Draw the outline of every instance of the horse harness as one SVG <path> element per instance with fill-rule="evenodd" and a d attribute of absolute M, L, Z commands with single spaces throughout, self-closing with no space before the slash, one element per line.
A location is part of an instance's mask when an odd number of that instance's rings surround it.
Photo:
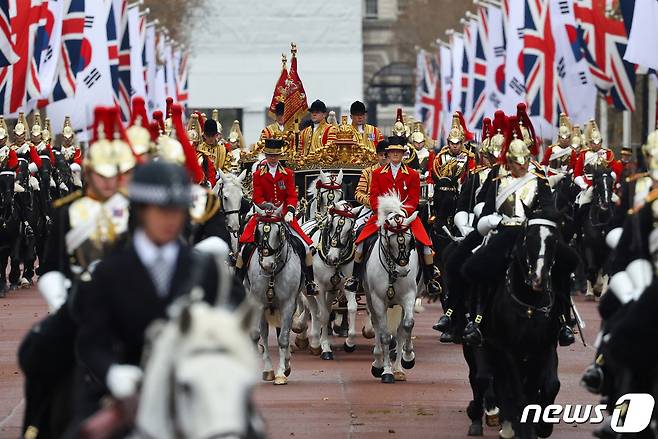
<path fill-rule="evenodd" d="M 339 270 L 341 266 L 346 265 L 354 259 L 355 249 L 355 237 L 353 233 L 350 233 L 346 242 L 341 242 L 341 237 L 342 231 L 348 219 L 353 223 L 356 219 L 354 214 L 351 209 L 343 210 L 336 209 L 331 207 L 328 214 L 320 224 L 321 233 L 318 245 L 318 253 L 321 259 L 326 265 L 335 269 L 335 272 L 330 279 L 332 286 L 332 291 L 336 291 L 342 277 L 344 277 L 343 273 Z M 340 251 L 340 256 L 338 262 L 334 264 L 328 263 L 327 254 L 331 248 L 338 248 Z M 338 223 L 332 236 L 330 233 L 334 215 L 339 216 Z"/>
<path fill-rule="evenodd" d="M 404 217 L 400 215 L 395 217 L 395 225 L 390 225 L 387 221 L 384 226 L 384 233 L 380 230 L 378 239 L 386 241 L 386 245 L 379 245 L 379 258 L 381 263 L 388 275 L 388 281 L 389 285 L 386 294 L 390 301 L 395 295 L 395 290 L 393 285 L 397 279 L 406 277 L 409 273 L 408 269 L 403 273 L 396 271 L 394 266 L 405 267 L 410 263 L 411 252 L 415 247 L 415 239 L 412 234 L 409 246 L 405 246 L 405 237 L 409 232 L 409 226 L 403 225 Z M 391 239 L 395 237 L 399 251 L 395 258 L 391 252 Z"/>
<path fill-rule="evenodd" d="M 269 303 L 271 303 L 275 295 L 275 277 L 281 272 L 283 268 L 289 261 L 291 253 L 290 251 L 285 251 L 285 260 L 280 262 L 281 253 L 288 247 L 289 235 L 290 233 L 285 226 L 281 224 L 282 219 L 280 217 L 268 216 L 260 216 L 257 221 L 265 223 L 263 226 L 261 239 L 258 245 L 258 260 L 262 271 L 267 272 L 262 264 L 264 257 L 275 257 L 275 262 L 274 267 L 270 275 L 266 296 Z M 271 248 L 269 241 L 270 234 L 272 231 L 272 226 L 275 222 L 279 227 L 279 232 L 281 243 L 277 248 Z"/>

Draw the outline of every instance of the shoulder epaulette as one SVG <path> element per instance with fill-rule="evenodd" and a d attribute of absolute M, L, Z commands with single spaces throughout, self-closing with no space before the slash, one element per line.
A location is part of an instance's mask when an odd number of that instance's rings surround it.
<path fill-rule="evenodd" d="M 70 203 L 82 197 L 83 194 L 81 189 L 71 193 L 63 197 L 53 201 L 52 204 L 53 208 L 58 208 Z"/>
<path fill-rule="evenodd" d="M 447 146 L 445 146 L 441 148 L 437 154 L 438 155 L 442 154 L 443 153 L 448 151 L 449 149 L 449 147 Z"/>
<path fill-rule="evenodd" d="M 491 165 L 480 165 L 471 170 L 470 169 L 470 173 L 475 174 L 487 169 L 491 169 Z"/>
<path fill-rule="evenodd" d="M 626 182 L 630 182 L 635 181 L 643 177 L 649 176 L 649 173 L 647 172 L 639 172 L 641 173 L 636 173 L 629 176 L 625 179 Z"/>

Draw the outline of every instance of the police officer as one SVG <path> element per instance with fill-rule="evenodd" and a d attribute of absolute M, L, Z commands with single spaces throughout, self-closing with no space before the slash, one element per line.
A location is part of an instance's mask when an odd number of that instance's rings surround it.
<path fill-rule="evenodd" d="M 217 267 L 210 255 L 194 251 L 179 239 L 186 222 L 192 197 L 190 177 L 183 167 L 163 161 L 152 161 L 137 168 L 128 189 L 131 211 L 132 239 L 101 261 L 95 269 L 85 289 L 86 296 L 81 303 L 80 324 L 77 346 L 80 360 L 90 375 L 86 395 L 89 410 L 107 393 L 120 400 L 135 394 L 142 375 L 140 364 L 143 354 L 145 331 L 155 320 L 165 318 L 167 307 L 178 298 L 189 293 L 197 285 L 203 290 L 203 300 L 215 305 L 219 281 Z M 233 289 L 231 304 L 238 305 L 244 297 L 244 291 L 240 287 Z"/>

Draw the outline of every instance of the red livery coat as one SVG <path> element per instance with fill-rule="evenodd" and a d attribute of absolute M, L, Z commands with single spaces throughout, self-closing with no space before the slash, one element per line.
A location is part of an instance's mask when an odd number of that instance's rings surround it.
<path fill-rule="evenodd" d="M 267 163 L 263 161 L 253 175 L 253 194 L 252 198 L 255 205 L 260 205 L 263 203 L 268 202 L 278 206 L 283 206 L 283 214 L 287 213 L 288 207 L 296 208 L 298 200 L 293 171 L 279 164 L 274 177 L 269 171 Z M 254 242 L 257 223 L 257 217 L 253 216 L 246 225 L 243 233 L 240 238 L 240 243 Z M 295 217 L 291 222 L 290 226 L 309 246 L 314 242 L 303 232 Z"/>
<path fill-rule="evenodd" d="M 585 149 L 579 153 L 577 157 L 574 169 L 574 178 L 579 176 L 583 176 L 584 181 L 588 186 L 592 186 L 592 182 L 585 174 L 585 162 L 586 154 L 592 150 Z M 614 153 L 610 150 L 606 150 L 606 160 L 609 164 L 610 169 L 615 172 L 617 181 L 618 182 L 620 181 L 621 175 L 623 169 L 623 165 L 617 160 L 615 160 Z"/>
<path fill-rule="evenodd" d="M 390 165 L 378 168 L 373 171 L 369 195 L 370 203 L 374 214 L 370 218 L 364 227 L 356 242 L 360 243 L 378 231 L 377 220 L 378 198 L 383 195 L 385 195 L 392 190 L 398 192 L 401 199 L 404 203 L 404 209 L 408 216 L 417 210 L 420 196 L 420 178 L 418 172 L 406 165 L 402 164 L 394 179 Z M 416 240 L 426 246 L 431 246 L 432 242 L 425 229 L 419 217 L 417 217 L 411 224 L 411 230 Z"/>

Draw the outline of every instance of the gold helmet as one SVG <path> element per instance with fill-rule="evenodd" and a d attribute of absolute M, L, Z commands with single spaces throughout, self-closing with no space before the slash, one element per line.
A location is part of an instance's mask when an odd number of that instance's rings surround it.
<path fill-rule="evenodd" d="M 220 136 L 222 135 L 222 131 L 223 131 L 222 125 L 220 122 L 219 115 L 219 111 L 218 109 L 214 109 L 212 112 L 212 115 L 211 119 L 215 121 L 217 125 L 217 130 Z"/>
<path fill-rule="evenodd" d="M 4 140 L 7 139 L 8 135 L 8 128 L 3 116 L 0 115 L 0 140 Z"/>
<path fill-rule="evenodd" d="M 402 113 L 402 109 L 398 107 L 397 111 L 396 120 L 393 126 L 391 131 L 393 136 L 402 137 L 408 137 L 409 133 L 408 131 L 408 127 L 405 125 L 404 120 Z"/>
<path fill-rule="evenodd" d="M 193 113 L 190 117 L 187 127 L 187 135 L 191 143 L 195 145 L 199 143 L 202 137 L 202 133 L 198 113 Z"/>
<path fill-rule="evenodd" d="M 25 116 L 24 112 L 19 112 L 18 118 L 13 130 L 15 135 L 18 136 L 24 135 L 27 130 L 29 129 L 28 126 L 27 120 Z"/>
<path fill-rule="evenodd" d="M 525 164 L 530 156 L 530 151 L 526 142 L 518 138 L 515 132 L 514 138 L 511 142 L 508 149 L 506 156 L 508 160 L 514 161 L 520 164 Z"/>
<path fill-rule="evenodd" d="M 237 142 L 241 150 L 244 149 L 244 141 L 242 133 L 240 128 L 240 124 L 238 120 L 235 120 L 231 128 L 229 135 L 229 141 L 234 144 Z"/>
<path fill-rule="evenodd" d="M 573 128 L 571 138 L 571 147 L 575 149 L 579 149 L 583 147 L 585 143 L 583 134 L 579 125 L 574 125 Z"/>
<path fill-rule="evenodd" d="M 90 145 L 87 153 L 84 159 L 84 168 L 92 171 L 106 178 L 116 177 L 119 173 L 118 158 L 118 150 L 111 140 L 106 138 L 106 134 L 105 127 L 111 125 L 107 108 L 100 107 L 95 109 L 94 114 L 94 131 L 96 138 Z"/>
<path fill-rule="evenodd" d="M 45 119 L 44 126 L 42 132 L 42 138 L 44 142 L 50 142 L 52 138 L 52 134 L 51 123 L 50 119 L 47 116 Z"/>
<path fill-rule="evenodd" d="M 158 157 L 162 160 L 180 165 L 185 165 L 185 156 L 182 144 L 178 140 L 168 136 L 159 136 L 157 143 Z"/>
<path fill-rule="evenodd" d="M 452 118 L 451 127 L 450 131 L 449 131 L 447 139 L 449 143 L 455 144 L 463 142 L 465 138 L 465 134 L 460 121 L 459 114 L 455 113 Z"/>
<path fill-rule="evenodd" d="M 31 128 L 31 135 L 35 137 L 37 136 L 41 136 L 42 134 L 42 125 L 41 116 L 39 112 L 35 112 L 33 119 L 33 124 Z"/>
<path fill-rule="evenodd" d="M 588 124 L 585 135 L 587 143 L 592 143 L 596 145 L 602 144 L 602 137 L 595 120 L 591 119 Z"/>
<path fill-rule="evenodd" d="M 571 123 L 568 117 L 565 113 L 561 113 L 559 119 L 558 138 L 566 140 L 571 138 L 572 134 L 572 128 Z"/>
<path fill-rule="evenodd" d="M 133 99 L 132 106 L 132 112 L 130 126 L 126 131 L 126 134 L 131 145 L 135 153 L 140 156 L 148 153 L 151 148 L 151 136 L 149 131 L 147 128 L 149 123 L 144 99 L 138 96 Z"/>
<path fill-rule="evenodd" d="M 63 127 L 62 132 L 62 136 L 67 139 L 69 139 L 73 137 L 75 133 L 72 127 L 70 116 L 66 115 L 65 118 Z"/>
<path fill-rule="evenodd" d="M 421 122 L 416 122 L 414 128 L 414 129 L 411 135 L 411 142 L 416 143 L 422 143 L 426 141 L 426 139 Z"/>

